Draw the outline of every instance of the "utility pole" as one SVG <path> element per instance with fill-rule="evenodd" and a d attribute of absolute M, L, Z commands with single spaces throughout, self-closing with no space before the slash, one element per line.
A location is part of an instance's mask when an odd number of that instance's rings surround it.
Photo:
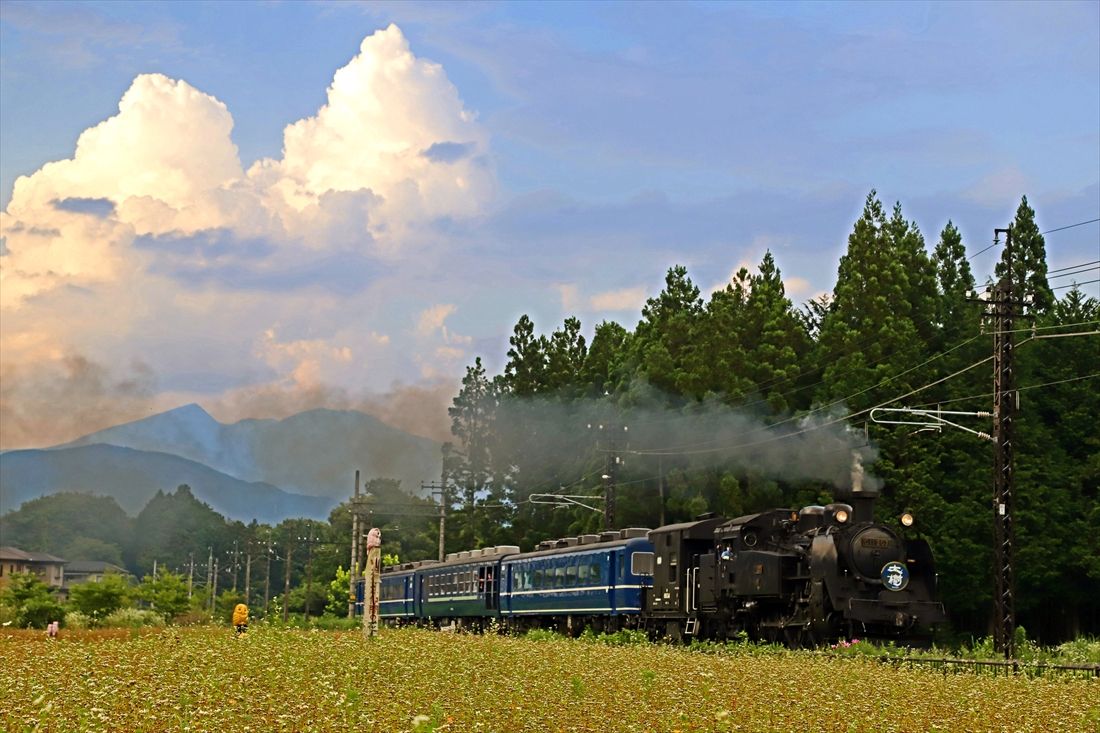
<path fill-rule="evenodd" d="M 267 543 L 266 571 L 265 576 L 264 601 L 264 616 L 267 617 L 269 613 L 271 570 L 271 563 L 273 552 L 270 538 Z"/>
<path fill-rule="evenodd" d="M 355 472 L 354 492 L 351 511 L 352 515 L 351 548 L 349 571 L 348 619 L 353 618 L 355 607 L 357 577 L 359 573 L 359 555 L 360 539 L 359 514 L 356 510 L 360 495 L 360 472 L 357 468 Z"/>
<path fill-rule="evenodd" d="M 188 586 L 188 596 L 189 602 L 192 597 L 194 569 L 194 552 L 189 553 L 189 563 Z"/>
<path fill-rule="evenodd" d="M 658 453 L 658 489 L 660 506 L 659 507 L 659 526 L 665 526 L 666 522 L 665 507 L 665 492 L 663 464 L 663 456 Z"/>
<path fill-rule="evenodd" d="M 236 594 L 237 588 L 239 564 L 238 540 L 234 540 L 233 553 L 233 583 L 232 590 L 234 594 Z"/>
<path fill-rule="evenodd" d="M 208 561 L 206 589 L 206 593 L 209 595 L 212 584 L 212 579 L 214 570 L 213 559 L 213 550 L 211 545 L 208 548 L 209 553 L 208 557 Z M 211 605 L 211 613 L 214 611 Z"/>
<path fill-rule="evenodd" d="M 445 550 L 445 524 L 447 492 L 446 474 L 445 469 L 440 484 L 421 482 L 421 493 L 429 492 L 433 498 L 438 496 L 439 533 L 438 538 L 438 546 L 439 560 L 443 561 Z"/>
<path fill-rule="evenodd" d="M 605 468 L 602 477 L 604 484 L 604 530 L 611 530 L 615 528 L 616 518 L 616 489 L 617 473 L 622 461 L 618 453 L 619 448 L 617 436 L 620 432 L 624 433 L 628 432 L 628 427 L 605 423 L 595 425 L 604 439 L 606 458 Z M 590 429 L 594 426 L 588 423 Z"/>
<path fill-rule="evenodd" d="M 213 577 L 213 583 L 211 591 L 211 613 L 216 615 L 217 580 L 218 582 L 218 559 L 214 560 L 212 579 Z"/>
<path fill-rule="evenodd" d="M 994 400 L 993 415 L 994 463 L 994 491 L 993 500 L 994 518 L 995 596 L 994 645 L 1009 659 L 1014 658 L 1015 624 L 1013 546 L 1013 492 L 1014 488 L 1013 457 L 1014 417 L 1018 395 L 1015 389 L 1013 331 L 1016 320 L 1017 295 L 1013 285 L 1012 230 L 1008 229 L 995 229 L 995 236 L 1005 233 L 1006 275 L 993 289 L 994 345 Z"/>
<path fill-rule="evenodd" d="M 247 550 L 246 557 L 245 590 L 244 588 L 245 603 L 248 604 L 251 602 L 250 595 L 251 559 L 252 554 L 251 551 L 251 544 Z"/>
<path fill-rule="evenodd" d="M 307 619 L 310 615 L 310 605 L 312 598 L 312 548 L 314 544 L 318 544 L 320 540 L 315 539 L 315 529 L 311 524 L 308 537 L 298 537 L 299 543 L 307 545 L 307 562 L 306 566 L 307 580 L 307 584 L 304 608 L 304 614 Z"/>
<path fill-rule="evenodd" d="M 288 545 L 286 549 L 285 568 L 285 579 L 282 609 L 282 619 L 285 624 L 288 620 L 288 600 L 290 589 L 291 567 L 293 545 Z"/>

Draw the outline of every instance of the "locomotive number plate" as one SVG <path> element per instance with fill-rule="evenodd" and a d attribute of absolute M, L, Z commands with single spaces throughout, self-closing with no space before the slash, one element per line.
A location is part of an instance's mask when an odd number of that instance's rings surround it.
<path fill-rule="evenodd" d="M 883 549 L 889 549 L 893 543 L 889 539 L 874 537 L 865 537 L 860 539 L 860 544 L 862 548 Z"/>

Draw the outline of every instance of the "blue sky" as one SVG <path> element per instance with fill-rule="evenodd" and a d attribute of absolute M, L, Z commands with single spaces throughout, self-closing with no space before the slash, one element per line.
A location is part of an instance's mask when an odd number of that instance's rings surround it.
<path fill-rule="evenodd" d="M 797 303 L 831 288 L 848 233 L 870 189 L 917 221 L 931 248 L 948 218 L 959 226 L 970 251 L 982 250 L 1027 194 L 1045 230 L 1100 217 L 1100 6 L 1096 3 L 311 3 L 5 3 L 0 6 L 0 199 L 4 212 L 4 358 L 7 416 L 44 413 L 44 395 L 65 394 L 93 410 L 110 403 L 121 418 L 194 398 L 225 419 L 337 403 L 385 412 L 411 393 L 436 406 L 418 431 L 437 435 L 446 396 L 476 354 L 499 369 L 512 325 L 526 311 L 546 333 L 575 313 L 590 331 L 603 318 L 634 326 L 644 297 L 657 293 L 667 267 L 680 262 L 706 292 L 772 249 Z M 1100 226 L 1093 224 L 1048 236 L 1049 263 L 1055 268 L 1100 258 Z M 8 421 L 5 446 L 53 439 L 23 418 Z M 978 278 L 989 274 L 995 251 L 974 259 Z M 335 98 L 328 91 L 339 69 L 344 79 Z M 55 432 L 78 429 L 58 417 Z"/>

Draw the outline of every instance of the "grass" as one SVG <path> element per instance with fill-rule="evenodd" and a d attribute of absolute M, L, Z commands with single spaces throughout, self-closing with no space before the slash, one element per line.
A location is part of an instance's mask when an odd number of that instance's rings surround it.
<path fill-rule="evenodd" d="M 709 654 L 683 647 L 436 633 L 412 629 L 386 630 L 372 641 L 355 632 L 256 628 L 238 640 L 228 628 L 168 629 L 132 634 L 75 633 L 50 642 L 37 634 L 0 634 L 0 728 L 9 731 L 375 731 L 385 733 L 400 731 L 664 731 L 1100 731 L 1100 680 L 952 675 L 882 665 L 868 658 L 800 654 Z"/>

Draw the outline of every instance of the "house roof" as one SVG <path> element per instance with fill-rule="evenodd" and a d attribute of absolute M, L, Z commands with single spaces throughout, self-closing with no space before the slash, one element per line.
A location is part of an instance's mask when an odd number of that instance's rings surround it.
<path fill-rule="evenodd" d="M 103 561 L 76 560 L 68 562 L 65 569 L 66 575 L 85 574 L 110 573 L 129 574 L 126 569 L 115 564 Z"/>
<path fill-rule="evenodd" d="M 0 549 L 0 560 L 12 560 L 33 563 L 65 563 L 65 560 L 50 554 L 42 552 L 29 552 L 10 546 L 2 546 Z"/>

